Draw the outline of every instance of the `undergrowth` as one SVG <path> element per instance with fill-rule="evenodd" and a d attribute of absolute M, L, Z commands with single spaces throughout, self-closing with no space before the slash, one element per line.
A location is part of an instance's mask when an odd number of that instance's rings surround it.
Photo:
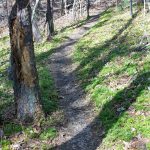
<path fill-rule="evenodd" d="M 77 74 L 82 86 L 88 94 L 89 92 L 92 99 L 96 106 L 97 110 L 100 114 L 96 117 L 102 122 L 105 131 L 102 143 L 99 142 L 99 149 L 104 150 L 113 149 L 118 150 L 122 150 L 124 146 L 124 141 L 128 142 L 139 135 L 144 138 L 150 138 L 150 47 L 141 48 L 139 44 L 141 41 L 146 29 L 147 35 L 150 30 L 150 24 L 149 15 L 147 15 L 144 22 L 143 13 L 141 12 L 136 12 L 133 18 L 130 18 L 130 12 L 127 8 L 123 11 L 117 11 L 113 8 L 108 9 L 108 10 L 101 14 L 99 21 L 77 44 L 75 48 L 74 60 L 78 65 Z M 146 145 L 150 150 L 150 143 Z"/>

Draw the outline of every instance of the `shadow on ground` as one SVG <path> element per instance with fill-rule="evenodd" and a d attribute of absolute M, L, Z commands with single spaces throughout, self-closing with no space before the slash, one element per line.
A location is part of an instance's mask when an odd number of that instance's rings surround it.
<path fill-rule="evenodd" d="M 137 97 L 139 96 L 144 89 L 148 88 L 148 86 L 150 83 L 149 79 L 150 75 L 150 72 L 145 72 L 147 73 L 142 73 L 138 75 L 137 76 L 135 80 L 126 88 L 121 91 L 115 95 L 111 101 L 106 103 L 103 107 L 99 114 L 93 121 L 90 125 L 89 125 L 83 130 L 78 134 L 70 140 L 63 144 L 54 148 L 54 149 L 67 150 L 66 147 L 69 147 L 70 144 L 77 144 L 72 142 L 77 140 L 75 139 L 80 139 L 81 136 L 86 136 L 87 132 L 86 128 L 90 128 L 89 127 L 93 129 L 94 139 L 93 138 L 87 141 L 87 145 L 91 145 L 91 143 L 95 143 L 92 149 L 91 148 L 88 150 L 95 150 L 99 147 L 101 143 L 103 138 L 106 137 L 108 132 L 114 125 L 123 114 L 123 113 L 127 111 L 131 104 L 135 102 Z M 97 121 L 102 119 L 101 118 L 105 118 L 106 112 L 107 114 L 109 109 L 110 114 L 110 118 L 108 118 L 105 120 L 103 119 L 103 124 L 107 125 L 106 127 L 105 125 L 105 130 L 103 134 L 101 134 L 101 127 L 100 122 Z M 120 108 L 120 106 L 125 108 L 120 115 L 117 111 L 118 108 Z M 125 96 L 128 95 L 128 97 Z M 126 100 L 127 98 L 127 102 Z"/>
<path fill-rule="evenodd" d="M 82 68 L 88 64 L 90 64 L 91 67 L 87 67 L 89 68 L 83 70 L 83 72 L 87 72 L 88 74 L 88 78 L 91 79 L 97 76 L 98 73 L 102 70 L 104 66 L 114 58 L 118 56 L 123 56 L 127 55 L 132 52 L 135 51 L 135 48 L 132 49 L 127 45 L 121 45 L 120 42 L 128 39 L 126 39 L 127 34 L 126 34 L 119 39 L 120 41 L 119 43 L 118 41 L 118 37 L 132 24 L 133 20 L 137 17 L 138 13 L 136 13 L 133 18 L 130 19 L 122 28 L 118 30 L 118 33 L 113 36 L 110 40 L 106 41 L 104 45 L 100 46 L 94 47 L 88 50 L 89 51 L 91 51 L 91 53 L 81 61 L 79 67 L 78 66 L 77 71 L 81 72 L 82 75 Z M 97 59 L 100 55 L 102 53 L 107 49 L 111 49 L 106 56 L 104 56 L 101 60 Z M 116 49 L 116 47 L 112 49 L 110 48 L 112 43 L 116 43 L 117 47 Z M 101 26 L 101 24 L 96 24 L 95 27 L 97 28 Z M 120 47 L 123 47 L 122 50 L 123 51 L 120 51 Z M 128 49 L 131 49 L 127 51 L 126 50 Z M 88 35 L 89 33 L 85 34 Z M 96 67 L 96 71 L 95 69 Z M 124 51 L 123 49 L 124 48 Z M 86 87 L 86 84 L 85 85 Z"/>
<path fill-rule="evenodd" d="M 117 93 L 110 101 L 105 103 L 100 112 L 97 116 L 92 122 L 92 123 L 86 126 L 82 131 L 72 138 L 66 142 L 58 146 L 54 147 L 53 148 L 53 149 L 64 150 L 69 150 L 69 145 L 75 145 L 75 146 L 74 150 L 77 150 L 78 148 L 77 144 L 79 144 L 78 140 L 82 137 L 86 137 L 88 129 L 88 128 L 92 128 L 93 130 L 93 134 L 90 139 L 85 140 L 87 145 L 89 145 L 89 150 L 96 150 L 100 145 L 102 141 L 107 135 L 107 134 L 112 127 L 117 123 L 118 119 L 122 117 L 122 116 L 136 100 L 138 96 L 142 93 L 143 90 L 147 89 L 150 83 L 150 72 L 139 71 L 136 76 L 134 80 L 130 83 L 130 85 Z M 103 51 L 104 50 L 109 48 L 112 42 L 116 43 L 118 41 L 116 41 L 119 35 L 120 35 L 131 25 L 133 21 L 136 17 L 138 13 L 136 13 L 133 18 L 132 18 L 120 29 L 116 35 L 115 35 L 108 41 L 103 45 L 99 47 L 92 48 L 91 52 L 87 57 L 82 60 L 80 65 L 77 69 L 76 71 L 81 71 L 84 66 L 88 64 L 92 67 L 88 70 L 87 69 L 88 74 L 87 78 L 90 80 L 97 76 L 98 74 L 102 69 L 105 65 L 107 63 L 111 61 L 114 57 L 121 56 L 126 56 L 130 54 L 132 52 L 136 52 L 138 53 L 135 48 L 132 48 L 127 45 L 123 45 L 124 49 L 121 51 L 119 51 L 119 48 L 115 48 L 110 51 L 105 57 L 100 60 L 98 59 L 94 59 L 93 61 L 93 58 L 97 58 Z M 126 34 L 120 38 L 120 41 L 125 40 L 127 35 Z M 95 25 L 95 27 L 102 26 L 107 20 L 102 23 L 98 25 Z M 125 109 L 118 113 L 118 109 L 122 107 Z M 90 83 L 84 83 L 84 87 L 85 87 Z M 106 114 L 110 118 L 105 118 Z M 106 126 L 101 125 L 100 120 L 102 120 L 102 124 Z M 102 131 L 103 129 L 104 127 L 104 131 Z M 91 145 L 93 145 L 92 149 Z M 125 50 L 130 49 L 127 51 Z"/>

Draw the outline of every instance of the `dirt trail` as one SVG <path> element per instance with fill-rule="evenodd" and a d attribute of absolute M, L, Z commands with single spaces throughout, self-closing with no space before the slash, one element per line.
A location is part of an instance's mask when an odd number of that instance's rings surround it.
<path fill-rule="evenodd" d="M 75 43 L 86 34 L 89 29 L 96 24 L 99 17 L 98 13 L 96 15 L 91 17 L 85 24 L 77 29 L 69 36 L 67 41 L 57 48 L 55 53 L 51 56 L 50 60 L 50 64 L 51 68 L 50 69 L 54 78 L 56 84 L 56 88 L 58 89 L 60 97 L 60 106 L 64 112 L 66 121 L 59 131 L 59 136 L 52 142 L 57 146 L 53 149 L 60 150 L 95 150 L 98 145 L 101 141 L 101 132 L 103 131 L 98 131 L 99 133 L 97 137 L 96 134 L 96 122 L 95 120 L 93 125 L 93 120 L 95 119 L 96 115 L 94 108 L 90 103 L 90 99 L 89 98 L 83 91 L 76 80 L 75 73 L 77 66 L 77 65 L 72 62 L 72 58 L 71 56 L 73 52 Z"/>

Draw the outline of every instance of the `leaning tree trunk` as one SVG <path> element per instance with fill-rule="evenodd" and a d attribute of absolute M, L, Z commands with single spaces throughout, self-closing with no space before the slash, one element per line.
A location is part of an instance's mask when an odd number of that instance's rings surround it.
<path fill-rule="evenodd" d="M 54 29 L 53 16 L 53 8 L 52 10 L 53 5 L 51 7 L 51 1 L 49 0 L 47 0 L 47 10 L 46 19 L 48 26 L 48 35 L 47 40 L 50 40 L 51 39 L 51 35 L 52 37 L 54 33 Z M 54 0 L 52 0 L 52 5 L 53 3 L 53 1 Z"/>
<path fill-rule="evenodd" d="M 39 120 L 43 115 L 42 109 L 40 103 L 40 97 L 39 92 L 38 79 L 35 61 L 34 49 L 32 32 L 31 17 L 31 9 L 30 5 L 29 0 L 16 0 L 16 2 L 12 9 L 9 20 L 10 38 L 12 59 L 11 57 L 13 72 L 14 93 L 14 97 L 16 106 L 17 117 L 20 121 L 24 123 L 31 122 L 35 122 Z"/>

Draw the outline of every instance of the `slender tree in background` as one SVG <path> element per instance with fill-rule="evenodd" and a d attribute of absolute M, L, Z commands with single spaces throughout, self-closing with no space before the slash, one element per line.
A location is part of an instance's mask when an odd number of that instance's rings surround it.
<path fill-rule="evenodd" d="M 130 0 L 130 14 L 132 18 L 133 16 L 133 11 L 132 0 Z"/>
<path fill-rule="evenodd" d="M 51 1 L 52 0 L 47 0 L 47 10 L 46 17 L 46 21 L 48 25 L 48 35 L 47 40 L 50 40 L 52 38 L 50 37 L 54 35 L 54 29 L 53 16 L 53 7 L 52 9 L 53 5 L 53 0 Z"/>
<path fill-rule="evenodd" d="M 87 18 L 91 17 L 90 16 L 89 12 L 90 4 L 90 0 L 87 0 Z"/>
<path fill-rule="evenodd" d="M 142 2 L 144 6 L 146 5 L 144 5 L 146 1 L 147 0 L 138 0 L 136 1 L 137 5 L 138 11 L 141 11 L 143 6 L 142 7 Z"/>
<path fill-rule="evenodd" d="M 118 10 L 119 5 L 121 2 L 121 0 L 116 0 L 116 7 Z"/>
<path fill-rule="evenodd" d="M 118 0 L 116 0 L 116 6 L 118 9 Z"/>
<path fill-rule="evenodd" d="M 144 0 L 144 17 L 146 13 L 146 0 Z"/>
<path fill-rule="evenodd" d="M 64 11 L 64 0 L 61 0 L 61 15 L 63 16 L 65 12 Z"/>
<path fill-rule="evenodd" d="M 13 7 L 9 18 L 10 39 L 11 45 L 11 62 L 13 70 L 14 96 L 16 107 L 17 118 L 21 121 L 26 123 L 27 122 L 35 122 L 39 120 L 43 115 L 42 109 L 40 103 L 40 98 L 38 81 L 38 77 L 36 67 L 34 51 L 33 38 L 32 34 L 31 15 L 31 9 L 29 0 L 16 0 L 16 2 Z"/>
<path fill-rule="evenodd" d="M 65 4 L 65 9 L 64 7 L 65 11 L 65 15 L 67 15 L 67 3 L 68 5 L 67 0 L 65 0 L 64 4 L 65 2 L 64 6 Z"/>
<path fill-rule="evenodd" d="M 38 19 L 34 19 L 32 22 L 32 28 L 34 40 L 34 42 L 40 42 L 42 39 L 39 28 L 38 27 L 37 21 L 36 20 Z"/>
<path fill-rule="evenodd" d="M 34 7 L 33 8 L 31 17 L 32 27 L 33 35 L 35 43 L 36 42 L 40 42 L 42 38 L 40 32 L 39 28 L 38 27 L 36 13 L 36 9 L 37 11 L 38 5 L 40 0 L 36 0 L 35 3 Z"/>

